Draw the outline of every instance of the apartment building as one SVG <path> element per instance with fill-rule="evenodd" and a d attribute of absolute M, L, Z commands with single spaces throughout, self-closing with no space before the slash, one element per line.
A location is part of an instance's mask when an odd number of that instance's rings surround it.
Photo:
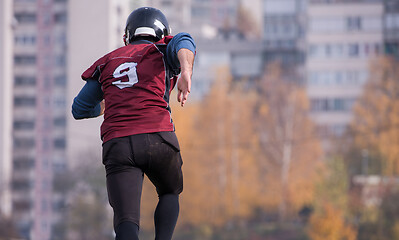
<path fill-rule="evenodd" d="M 397 58 L 399 58 L 399 1 L 395 0 L 387 0 L 385 1 L 384 2 L 384 37 L 385 49 L 385 53 L 392 55 L 393 55 Z"/>
<path fill-rule="evenodd" d="M 11 102 L 13 119 L 12 126 L 13 145 L 12 154 L 12 217 L 21 235 L 26 239 L 39 240 L 51 239 L 53 225 L 59 220 L 59 208 L 64 206 L 62 196 L 53 192 L 52 183 L 54 176 L 76 163 L 78 155 L 84 153 L 91 148 L 96 153 L 101 151 L 99 128 L 100 119 L 93 122 L 83 121 L 79 123 L 71 120 L 71 105 L 74 97 L 84 83 L 80 78 L 80 74 L 96 60 L 107 52 L 123 45 L 122 37 L 125 21 L 130 11 L 127 0 L 99 1 L 49 0 L 14 0 L 9 9 L 16 21 L 13 34 L 7 32 L 7 36 L 13 36 L 14 49 L 11 55 L 15 65 L 12 69 L 14 91 Z M 4 50 L 3 41 L 0 49 Z M 2 94 L 2 99 L 7 96 Z"/>
<path fill-rule="evenodd" d="M 303 68 L 305 60 L 305 47 L 306 19 L 307 1 L 303 0 L 263 0 L 263 33 L 262 37 L 264 45 L 264 60 L 265 64 L 272 62 L 279 62 L 288 68 L 296 70 L 296 74 L 301 82 L 304 75 Z"/>
<path fill-rule="evenodd" d="M 24 0 L 13 0 L 13 11 L 16 22 L 13 37 L 14 43 L 13 58 L 14 62 L 13 73 L 14 78 L 13 109 L 13 143 L 12 200 L 12 217 L 21 235 L 26 239 L 39 240 L 45 240 L 50 239 L 55 207 L 52 189 L 52 180 L 55 173 L 65 170 L 67 165 L 66 152 L 66 47 L 67 6 L 66 0 L 49 1 L 45 0 L 32 1 Z"/>
<path fill-rule="evenodd" d="M 12 12 L 12 0 L 4 0 L 0 2 L 0 81 L 0 202 L 2 203 L 0 206 L 0 216 L 11 217 L 11 206 L 10 183 L 11 176 L 12 138 L 12 96 L 13 90 L 12 67 L 12 19 L 13 21 Z"/>
<path fill-rule="evenodd" d="M 308 23 L 306 38 L 307 46 L 306 73 L 307 77 L 306 86 L 311 105 L 311 116 L 318 126 L 323 136 L 340 135 L 344 132 L 352 116 L 352 106 L 362 92 L 362 88 L 368 78 L 370 60 L 384 52 L 383 18 L 384 8 L 382 1 L 362 1 L 358 0 L 348 1 L 332 1 L 310 0 L 307 11 Z"/>

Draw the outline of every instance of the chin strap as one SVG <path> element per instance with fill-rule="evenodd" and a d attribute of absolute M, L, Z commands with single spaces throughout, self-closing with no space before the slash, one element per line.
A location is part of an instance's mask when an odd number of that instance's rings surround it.
<path fill-rule="evenodd" d="M 125 33 L 123 36 L 123 41 L 126 47 L 129 43 L 129 38 Z"/>

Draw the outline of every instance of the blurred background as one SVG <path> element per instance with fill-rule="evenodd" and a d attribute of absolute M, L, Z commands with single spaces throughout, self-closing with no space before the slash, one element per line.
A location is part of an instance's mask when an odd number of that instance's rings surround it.
<path fill-rule="evenodd" d="M 192 88 L 188 103 L 182 109 L 177 103 L 175 95 L 171 97 L 172 113 L 182 150 L 185 188 L 182 194 L 180 215 L 174 240 L 264 240 L 351 240 L 355 239 L 386 240 L 399 239 L 399 18 L 399 0 L 96 0 L 0 0 L 0 240 L 113 240 L 112 212 L 108 204 L 104 171 L 101 160 L 101 143 L 99 129 L 102 118 L 74 121 L 71 114 L 71 102 L 85 83 L 79 77 L 94 61 L 113 49 L 121 47 L 126 18 L 133 9 L 143 6 L 151 6 L 161 9 L 167 17 L 174 34 L 183 31 L 189 32 L 198 44 Z M 157 199 L 154 189 L 146 178 L 142 198 L 141 239 L 154 239 L 152 218 Z"/>

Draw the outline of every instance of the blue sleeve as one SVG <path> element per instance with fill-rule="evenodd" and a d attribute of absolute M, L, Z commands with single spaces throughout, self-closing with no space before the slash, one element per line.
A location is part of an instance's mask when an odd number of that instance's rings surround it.
<path fill-rule="evenodd" d="M 166 53 L 166 60 L 168 64 L 172 67 L 172 69 L 176 70 L 180 68 L 180 64 L 177 56 L 177 52 L 181 49 L 183 48 L 188 49 L 194 53 L 195 55 L 196 49 L 196 45 L 193 38 L 192 38 L 190 34 L 182 32 L 174 36 L 167 46 Z"/>
<path fill-rule="evenodd" d="M 100 103 L 103 98 L 103 92 L 101 88 L 101 84 L 96 80 L 88 79 L 83 87 L 79 93 L 74 99 L 72 107 L 72 113 L 74 118 L 76 119 L 91 118 L 99 116 L 101 111 Z"/>

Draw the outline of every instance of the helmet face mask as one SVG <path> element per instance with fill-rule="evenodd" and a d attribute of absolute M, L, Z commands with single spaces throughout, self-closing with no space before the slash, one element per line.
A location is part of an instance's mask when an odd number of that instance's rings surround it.
<path fill-rule="evenodd" d="M 126 25 L 124 38 L 125 46 L 133 41 L 138 37 L 151 37 L 158 41 L 166 36 L 170 35 L 170 30 L 168 22 L 166 18 L 163 13 L 159 10 L 155 8 L 147 7 L 143 7 L 135 10 L 130 14 L 127 20 Z"/>

